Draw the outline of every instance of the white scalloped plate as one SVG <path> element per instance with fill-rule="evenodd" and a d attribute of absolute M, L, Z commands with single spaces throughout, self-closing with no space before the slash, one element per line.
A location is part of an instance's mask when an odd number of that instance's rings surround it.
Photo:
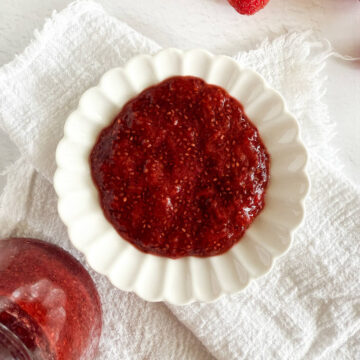
<path fill-rule="evenodd" d="M 81 97 L 77 109 L 70 115 L 65 124 L 63 137 L 58 146 L 56 154 L 57 168 L 54 179 L 54 186 L 59 197 L 58 210 L 61 218 L 68 228 L 69 236 L 74 246 L 84 253 L 89 263 L 96 271 L 107 276 L 115 286 L 123 290 L 133 291 L 148 301 L 167 301 L 174 304 L 184 304 L 196 301 L 212 301 L 223 295 L 237 292 L 245 288 L 251 279 L 257 278 L 269 271 L 275 258 L 284 253 L 290 245 L 293 232 L 303 219 L 304 213 L 303 202 L 309 188 L 309 181 L 306 173 L 307 153 L 299 137 L 298 123 L 287 111 L 282 97 L 275 91 L 269 88 L 261 76 L 249 69 L 244 68 L 232 59 L 225 56 L 215 56 L 204 50 L 181 51 L 176 49 L 166 49 L 153 56 L 140 55 L 132 59 L 122 68 L 114 68 L 103 75 L 98 86 L 89 89 Z M 125 103 L 144 89 L 174 75 L 191 75 L 199 77 L 209 83 L 221 86 L 241 102 L 247 115 L 258 129 L 271 157 L 270 180 L 266 194 L 266 204 L 264 209 L 245 233 L 244 237 L 225 254 L 206 258 L 186 257 L 174 260 L 141 252 L 120 236 L 106 219 L 100 206 L 97 190 L 90 177 L 89 155 L 100 131 L 111 123 Z"/>

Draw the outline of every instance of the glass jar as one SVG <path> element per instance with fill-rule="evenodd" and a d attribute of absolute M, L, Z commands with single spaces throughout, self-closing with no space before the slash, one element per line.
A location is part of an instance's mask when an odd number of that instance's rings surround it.
<path fill-rule="evenodd" d="M 102 314 L 99 296 L 90 275 L 76 259 L 58 246 L 37 239 L 10 238 L 0 241 L 0 359 L 33 360 L 88 360 L 94 358 L 97 350 L 102 328 Z"/>

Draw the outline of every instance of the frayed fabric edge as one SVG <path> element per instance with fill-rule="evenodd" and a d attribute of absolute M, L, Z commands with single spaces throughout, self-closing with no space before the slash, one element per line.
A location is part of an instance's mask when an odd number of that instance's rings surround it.
<path fill-rule="evenodd" d="M 316 146 L 310 146 L 306 144 L 311 157 L 312 153 L 323 155 L 324 160 L 332 167 L 339 171 L 344 168 L 339 156 L 340 150 L 333 145 L 332 140 L 337 136 L 337 126 L 334 120 L 330 118 L 328 106 L 323 100 L 327 90 L 326 86 L 327 76 L 324 72 L 326 65 L 326 60 L 337 54 L 334 50 L 330 42 L 326 39 L 321 39 L 311 30 L 303 32 L 290 32 L 279 36 L 272 40 L 266 38 L 255 47 L 254 50 L 271 46 L 275 48 L 285 43 L 291 47 L 299 50 L 300 46 L 303 50 L 299 54 L 304 61 L 311 61 L 314 68 L 314 76 L 316 80 L 314 83 L 315 88 L 315 92 L 319 96 L 313 101 L 318 101 L 321 114 L 321 125 L 323 129 L 323 141 Z M 239 60 L 239 56 L 236 54 L 235 59 Z"/>
<path fill-rule="evenodd" d="M 60 23 L 65 22 L 74 21 L 74 13 L 76 13 L 77 17 L 81 17 L 84 13 L 96 11 L 96 12 L 105 13 L 105 11 L 101 5 L 92 0 L 77 0 L 70 4 L 64 9 L 59 12 L 54 10 L 50 16 L 46 18 L 41 30 L 35 29 L 33 33 L 33 37 L 29 44 L 21 53 L 14 56 L 13 60 L 0 67 L 0 81 L 2 76 L 11 76 L 22 70 L 22 68 L 28 65 L 46 45 L 48 38 L 52 38 L 52 33 L 53 29 L 57 29 L 59 27 L 54 26 L 54 23 Z M 56 35 L 61 36 L 61 33 Z M 65 25 L 64 29 L 66 29 Z"/>

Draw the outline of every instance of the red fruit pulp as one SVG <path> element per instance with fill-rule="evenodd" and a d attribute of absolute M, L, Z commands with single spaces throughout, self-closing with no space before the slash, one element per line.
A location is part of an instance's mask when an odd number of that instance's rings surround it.
<path fill-rule="evenodd" d="M 101 332 L 102 322 L 101 307 L 99 297 L 93 282 L 89 275 L 79 262 L 69 254 L 57 246 L 39 240 L 14 238 L 0 241 L 0 325 L 8 330 L 18 341 L 12 343 L 7 335 L 0 330 L 0 349 L 8 346 L 8 351 L 16 355 L 22 345 L 34 359 L 48 360 L 91 359 L 95 356 Z M 18 355 L 13 358 L 27 359 L 26 355 Z"/>
<path fill-rule="evenodd" d="M 199 78 L 178 76 L 166 80 L 145 90 L 126 104 L 110 126 L 102 131 L 90 155 L 92 177 L 98 189 L 100 200 L 105 216 L 122 237 L 144 252 L 174 258 L 192 255 L 202 257 L 216 255 L 226 252 L 238 241 L 264 206 L 264 196 L 269 177 L 269 156 L 256 128 L 245 115 L 242 105 L 222 88 L 208 84 Z"/>

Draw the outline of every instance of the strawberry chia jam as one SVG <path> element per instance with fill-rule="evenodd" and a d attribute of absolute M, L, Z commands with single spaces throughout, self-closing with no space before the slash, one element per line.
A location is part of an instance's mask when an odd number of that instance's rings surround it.
<path fill-rule="evenodd" d="M 106 217 L 122 237 L 144 252 L 172 258 L 187 256 L 207 257 L 224 253 L 240 240 L 245 231 L 264 207 L 265 190 L 269 179 L 269 156 L 256 128 L 245 115 L 242 105 L 222 88 L 208 84 L 199 78 L 176 76 L 168 79 L 145 90 L 126 104 L 111 124 L 101 132 L 91 153 L 90 158 L 92 176 L 98 190 L 101 205 Z"/>

